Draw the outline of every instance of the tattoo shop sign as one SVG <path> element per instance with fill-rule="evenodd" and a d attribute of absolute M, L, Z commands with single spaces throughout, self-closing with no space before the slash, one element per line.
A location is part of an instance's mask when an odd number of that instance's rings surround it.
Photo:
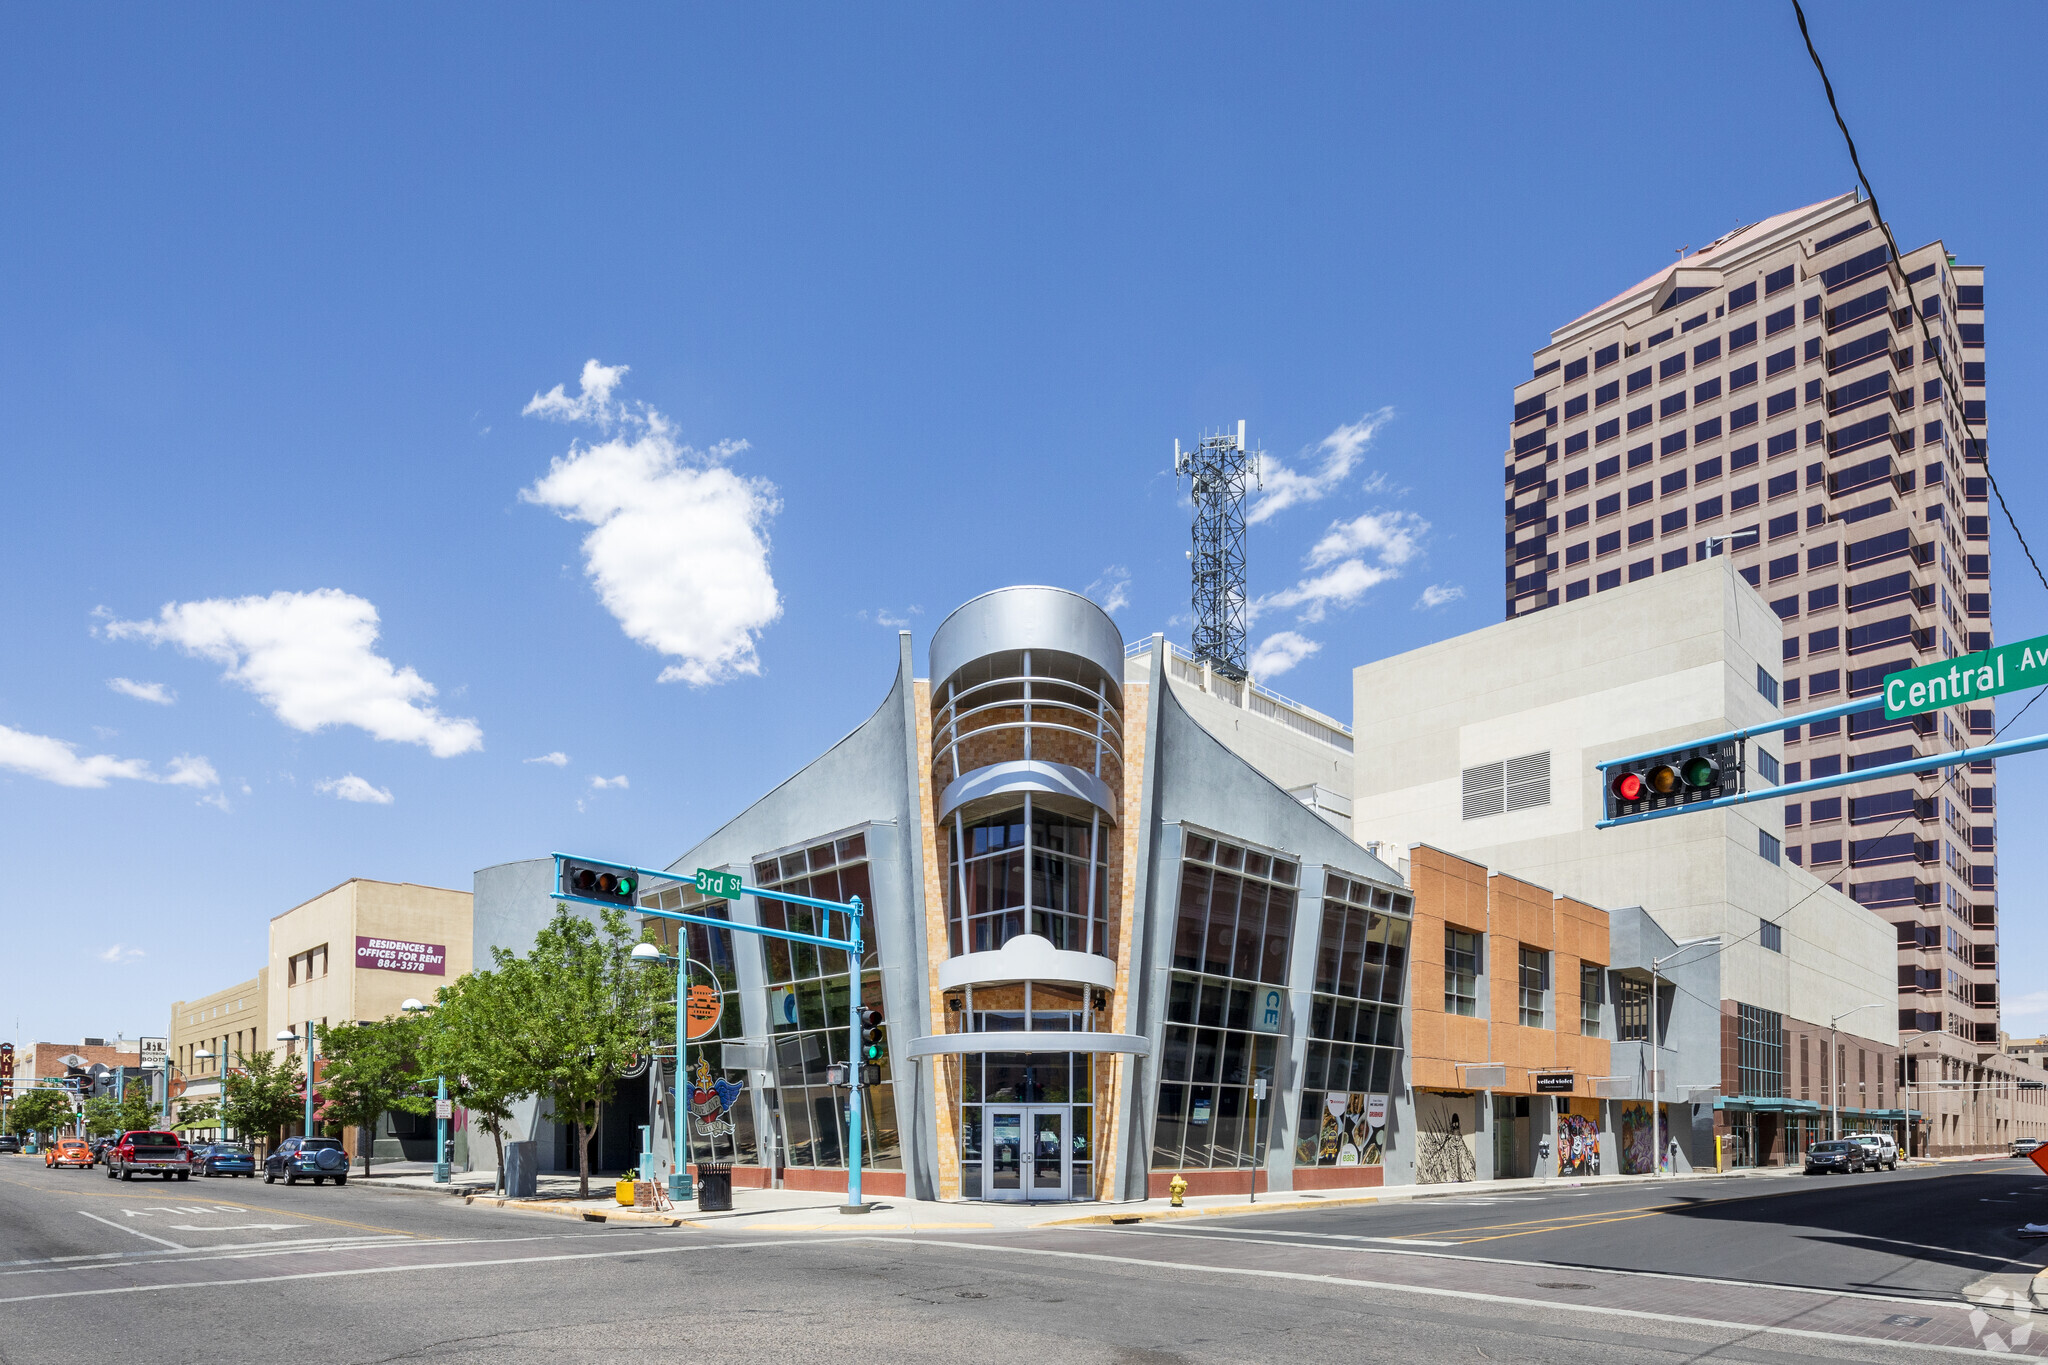
<path fill-rule="evenodd" d="M 446 964 L 446 946 L 385 938 L 358 936 L 356 940 L 356 967 L 417 974 L 444 975 Z"/>

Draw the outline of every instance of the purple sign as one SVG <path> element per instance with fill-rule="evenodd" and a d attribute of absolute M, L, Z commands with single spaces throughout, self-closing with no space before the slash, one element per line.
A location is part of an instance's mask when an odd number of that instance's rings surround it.
<path fill-rule="evenodd" d="M 356 940 L 356 966 L 418 974 L 444 975 L 446 962 L 445 946 L 384 938 L 358 936 Z"/>

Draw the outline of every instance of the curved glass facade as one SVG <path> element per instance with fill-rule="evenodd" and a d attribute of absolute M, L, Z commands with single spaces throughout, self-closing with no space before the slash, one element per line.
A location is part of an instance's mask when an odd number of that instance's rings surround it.
<path fill-rule="evenodd" d="M 1071 813 L 1055 807 L 1073 804 L 1051 797 L 1028 794 L 980 814 L 959 813 L 949 829 L 951 884 L 949 923 L 952 954 L 996 950 L 1017 934 L 1032 933 L 1048 939 L 1058 949 L 1106 954 L 1108 893 L 1107 824 L 1099 812 Z"/>

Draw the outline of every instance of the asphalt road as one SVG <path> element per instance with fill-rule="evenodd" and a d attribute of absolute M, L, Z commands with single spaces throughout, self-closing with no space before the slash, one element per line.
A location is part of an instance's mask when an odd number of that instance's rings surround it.
<path fill-rule="evenodd" d="M 31 1158 L 0 1158 L 0 1363 L 122 1362 L 549 1362 L 824 1360 L 1105 1362 L 1132 1365 L 1313 1359 L 1560 1361 L 1920 1361 L 1997 1342 L 2039 1359 L 2048 1349 L 2014 1313 L 1975 1311 L 1928 1283 L 1903 1295 L 1842 1285 L 1785 1291 L 1614 1268 L 1558 1270 L 1569 1258 L 1544 1246 L 1583 1238 L 1577 1262 L 1631 1260 L 1599 1249 L 1652 1224 L 1682 1245 L 1699 1226 L 1733 1238 L 1807 1240 L 1816 1258 L 1881 1254 L 1830 1228 L 1891 1187 L 1912 1194 L 1919 1222 L 1939 1222 L 1995 1185 L 2025 1190 L 2008 1169 L 1830 1183 L 1774 1202 L 1820 1201 L 1784 1230 L 1757 1214 L 1775 1201 L 1716 1199 L 1688 1211 L 1637 1209 L 1644 1187 L 1546 1195 L 1537 1207 L 1459 1199 L 1268 1217 L 1008 1233 L 761 1233 L 733 1224 L 663 1230 L 593 1225 L 362 1188 L 264 1186 L 256 1181 L 108 1182 L 101 1172 L 47 1171 Z M 1909 1235 L 1945 1248 L 1944 1275 L 1963 1254 L 1994 1256 L 1989 1223 L 1971 1208 L 1977 1230 L 1933 1235 L 1922 1225 L 1845 1234 L 1907 1264 Z M 1603 1218 L 1500 1240 L 1497 1224 L 1579 1214 Z M 1727 1181 L 1713 1193 L 1774 1195 L 1798 1181 Z M 1474 1259 L 1512 1246 L 1517 1258 Z M 1892 1287 L 1912 1281 L 1894 1265 Z"/>

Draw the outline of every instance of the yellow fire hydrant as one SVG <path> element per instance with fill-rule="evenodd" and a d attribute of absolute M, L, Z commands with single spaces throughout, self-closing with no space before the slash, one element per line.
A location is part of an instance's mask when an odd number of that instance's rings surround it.
<path fill-rule="evenodd" d="M 1172 1207 L 1183 1207 L 1184 1197 L 1188 1186 L 1183 1176 L 1176 1174 L 1169 1183 L 1170 1203 Z"/>

